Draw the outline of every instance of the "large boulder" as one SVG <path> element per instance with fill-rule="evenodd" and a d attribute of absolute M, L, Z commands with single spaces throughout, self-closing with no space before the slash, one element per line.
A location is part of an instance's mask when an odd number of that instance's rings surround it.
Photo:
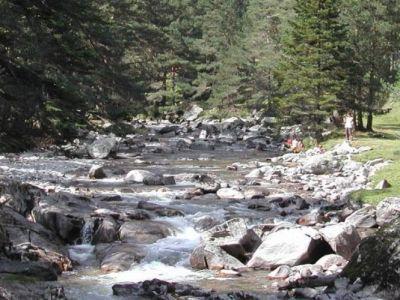
<path fill-rule="evenodd" d="M 334 225 L 329 225 L 319 230 L 320 233 L 326 242 L 330 245 L 334 252 L 340 255 L 349 260 L 357 247 L 360 243 L 361 239 L 355 227 L 349 224 L 343 223 L 339 223 Z"/>
<path fill-rule="evenodd" d="M 119 232 L 120 240 L 128 242 L 133 242 L 139 244 L 150 244 L 155 242 L 160 239 L 165 238 L 173 234 L 174 230 L 167 224 L 162 222 L 154 221 L 136 221 L 132 222 L 127 222 L 123 224 L 120 228 Z"/>
<path fill-rule="evenodd" d="M 195 182 L 196 180 L 196 188 L 202 189 L 201 190 L 205 193 L 215 193 L 220 189 L 221 185 L 215 179 L 208 175 L 204 174 L 200 175 L 195 175 L 193 178 Z"/>
<path fill-rule="evenodd" d="M 94 233 L 92 238 L 92 242 L 93 244 L 104 243 L 110 243 L 118 239 L 118 227 L 119 227 L 115 220 L 112 218 L 99 218 L 101 219 L 96 219 L 94 223 Z"/>
<path fill-rule="evenodd" d="M 257 249 L 262 242 L 260 238 L 253 229 L 248 228 L 246 222 L 242 219 L 233 219 L 228 221 L 214 227 L 204 233 L 203 238 L 206 243 L 212 243 L 218 246 L 226 252 L 232 256 L 244 262 L 248 260 L 248 255 L 251 255 L 255 249 Z"/>
<path fill-rule="evenodd" d="M 221 199 L 226 199 L 239 200 L 243 200 L 245 197 L 243 193 L 242 192 L 232 188 L 222 188 L 217 191 L 217 196 Z"/>
<path fill-rule="evenodd" d="M 88 152 L 91 158 L 98 159 L 103 159 L 107 158 L 116 154 L 118 146 L 118 142 L 117 138 L 113 137 L 101 137 L 96 140 L 90 145 L 88 147 Z"/>
<path fill-rule="evenodd" d="M 137 208 L 153 212 L 157 215 L 163 217 L 183 216 L 185 214 L 181 211 L 176 209 L 163 206 L 153 203 L 146 201 L 139 201 Z"/>
<path fill-rule="evenodd" d="M 208 269 L 212 270 L 233 269 L 238 269 L 245 266 L 242 262 L 236 258 L 230 255 L 218 246 L 213 244 L 202 244 L 195 248 L 191 254 L 190 259 L 190 263 L 193 269 Z"/>
<path fill-rule="evenodd" d="M 100 244 L 96 245 L 95 252 L 96 257 L 99 261 L 101 270 L 106 273 L 111 272 L 119 272 L 129 270 L 132 265 L 139 263 L 145 257 L 146 253 L 145 249 L 135 244 L 129 243 L 115 243 L 111 244 Z"/>
<path fill-rule="evenodd" d="M 97 165 L 93 165 L 89 171 L 88 177 L 91 179 L 102 179 L 107 177 L 102 166 Z"/>
<path fill-rule="evenodd" d="M 316 255 L 320 255 L 319 250 L 324 247 L 320 234 L 314 229 L 307 227 L 294 227 L 284 228 L 284 227 L 272 232 L 265 237 L 260 247 L 256 250 L 251 259 L 247 264 L 247 267 L 268 269 L 277 267 L 283 265 L 294 266 L 309 262 L 314 259 Z"/>
<path fill-rule="evenodd" d="M 53 281 L 57 280 L 57 271 L 58 273 L 57 267 L 52 264 L 47 262 L 43 262 L 35 261 L 34 262 L 28 261 L 18 261 L 0 260 L 0 275 L 3 274 L 30 277 L 34 279 L 46 281 Z"/>
<path fill-rule="evenodd" d="M 329 270 L 342 269 L 347 265 L 348 261 L 341 256 L 336 254 L 329 254 L 320 258 L 315 264 L 321 266 L 325 271 Z"/>
<path fill-rule="evenodd" d="M 1 210 L 0 208 L 0 220 L 4 224 L 4 229 L 9 237 L 9 241 L 15 245 L 31 242 L 35 245 L 43 248 L 48 251 L 52 251 L 62 253 L 64 252 L 63 245 L 64 244 L 57 234 L 38 223 L 32 222 L 20 214 L 8 207 L 5 207 Z"/>
<path fill-rule="evenodd" d="M 356 251 L 353 255 L 349 263 L 344 270 L 344 275 L 354 281 L 360 278 L 365 286 L 372 286 L 383 293 L 383 299 L 399 299 L 400 297 L 400 245 L 400 218 L 398 218 L 391 223 L 383 227 L 377 232 L 375 236 L 369 237 L 363 240 Z"/>
<path fill-rule="evenodd" d="M 190 260 L 192 267 L 198 269 L 203 269 L 207 268 L 212 269 L 232 269 L 242 267 L 256 248 L 261 244 L 261 240 L 254 230 L 249 228 L 243 219 L 233 219 L 216 226 L 203 233 L 201 245 L 196 248 L 192 253 Z"/>
<path fill-rule="evenodd" d="M 358 228 L 370 228 L 375 227 L 377 223 L 376 220 L 376 211 L 374 207 L 372 206 L 366 206 L 356 211 L 352 214 L 346 218 L 345 222 L 354 226 Z"/>
<path fill-rule="evenodd" d="M 223 119 L 221 125 L 223 130 L 233 130 L 238 128 L 242 128 L 245 124 L 245 123 L 241 118 L 235 117 L 231 117 L 233 118 Z"/>
<path fill-rule="evenodd" d="M 400 217 L 400 198 L 396 197 L 390 197 L 385 199 L 378 204 L 376 208 L 376 219 L 377 223 L 381 226 L 385 224 L 388 224 L 394 220 Z"/>
<path fill-rule="evenodd" d="M 85 218 L 92 210 L 90 199 L 66 193 L 57 193 L 57 194 L 45 196 L 32 211 L 33 216 L 35 221 L 57 234 L 60 238 L 69 243 L 73 243 L 80 237 L 81 231 L 85 223 Z"/>
<path fill-rule="evenodd" d="M 328 153 L 329 154 L 323 154 L 307 157 L 303 164 L 302 169 L 303 172 L 306 173 L 318 175 L 326 174 L 327 173 L 331 173 L 341 168 L 342 166 L 342 162 L 335 157 Z"/>
<path fill-rule="evenodd" d="M 27 261 L 28 260 L 32 262 L 40 262 L 51 265 L 59 276 L 63 272 L 72 270 L 72 263 L 69 258 L 61 254 L 51 251 L 42 248 L 31 244 L 32 243 L 24 243 L 14 246 L 12 252 L 13 252 L 12 256 L 16 256 L 23 260 Z"/>
<path fill-rule="evenodd" d="M 18 181 L 8 182 L 0 183 L 0 195 L 4 198 L 6 202 L 6 206 L 12 207 L 15 211 L 25 216 L 27 216 L 31 211 L 36 204 L 37 201 L 45 194 L 44 191 L 37 187 L 30 184 L 17 182 Z"/>
<path fill-rule="evenodd" d="M 156 175 L 149 171 L 145 170 L 132 170 L 126 175 L 125 180 L 125 181 L 135 183 L 143 183 L 144 179 L 156 176 Z"/>

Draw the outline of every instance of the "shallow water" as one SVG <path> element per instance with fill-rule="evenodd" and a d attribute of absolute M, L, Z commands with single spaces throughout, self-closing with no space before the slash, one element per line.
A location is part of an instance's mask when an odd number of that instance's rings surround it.
<path fill-rule="evenodd" d="M 246 205 L 239 202 L 222 201 L 215 198 L 199 202 L 179 199 L 187 189 L 194 185 L 189 181 L 178 181 L 176 186 L 164 187 L 152 187 L 126 183 L 122 174 L 134 169 L 146 169 L 157 173 L 174 175 L 185 174 L 212 174 L 223 180 L 234 184 L 256 166 L 256 161 L 265 162 L 268 154 L 236 148 L 225 148 L 221 150 L 209 152 L 190 151 L 173 154 L 150 154 L 140 157 L 146 164 L 138 162 L 137 157 L 104 161 L 83 159 L 67 159 L 63 157 L 53 157 L 46 154 L 28 153 L 21 156 L 0 157 L 0 174 L 25 181 L 58 191 L 62 190 L 79 193 L 106 194 L 120 194 L 123 201 L 112 204 L 122 208 L 146 200 L 180 210 L 185 213 L 185 217 L 157 218 L 172 225 L 176 231 L 175 235 L 162 239 L 151 245 L 146 246 L 147 254 L 140 264 L 133 265 L 129 271 L 101 275 L 94 254 L 94 246 L 87 244 L 69 246 L 69 253 L 72 259 L 81 264 L 74 271 L 60 276 L 60 284 L 64 285 L 68 299 L 110 299 L 112 295 L 111 286 L 116 283 L 127 282 L 137 282 L 155 278 L 179 282 L 186 282 L 222 291 L 241 290 L 264 292 L 270 291 L 270 284 L 266 281 L 263 273 L 257 277 L 259 282 L 255 282 L 255 273 L 232 279 L 226 278 L 219 278 L 211 271 L 197 271 L 190 268 L 189 261 L 190 252 L 200 243 L 201 234 L 195 226 L 196 221 L 205 217 L 211 217 L 220 222 L 239 216 L 255 223 L 271 217 L 279 217 L 267 212 L 249 210 Z M 86 176 L 92 164 L 103 164 L 109 177 L 102 180 L 89 180 Z M 239 161 L 244 167 L 236 171 L 227 171 L 226 166 Z"/>

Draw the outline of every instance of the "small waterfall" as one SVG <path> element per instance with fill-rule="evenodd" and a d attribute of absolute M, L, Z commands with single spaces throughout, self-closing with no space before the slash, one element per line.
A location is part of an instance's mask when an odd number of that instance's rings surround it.
<path fill-rule="evenodd" d="M 81 231 L 81 238 L 82 244 L 91 244 L 93 236 L 93 229 L 94 225 L 92 220 L 86 220 L 86 221 Z"/>

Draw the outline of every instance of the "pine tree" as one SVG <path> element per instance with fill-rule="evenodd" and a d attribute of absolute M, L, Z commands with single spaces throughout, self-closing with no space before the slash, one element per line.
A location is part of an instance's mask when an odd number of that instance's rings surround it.
<path fill-rule="evenodd" d="M 343 19 L 349 26 L 349 37 L 351 52 L 351 60 L 350 65 L 349 80 L 347 84 L 346 97 L 351 100 L 347 107 L 354 109 L 358 112 L 358 127 L 363 130 L 363 113 L 367 113 L 367 130 L 372 131 L 373 114 L 379 112 L 388 97 L 388 86 L 395 82 L 397 73 L 398 50 L 400 45 L 400 1 L 396 0 L 373 0 L 369 1 L 355 0 L 349 0 L 344 3 L 344 10 Z"/>
<path fill-rule="evenodd" d="M 329 113 L 334 108 L 338 101 L 337 96 L 344 84 L 345 74 L 342 64 L 346 46 L 346 27 L 340 23 L 340 2 L 336 0 L 296 0 L 294 8 L 296 15 L 290 23 L 290 29 L 286 38 L 283 43 L 284 49 L 283 61 L 279 70 L 279 75 L 281 79 L 281 103 L 286 115 L 291 122 L 301 123 L 308 126 L 319 139 L 322 129 L 322 125 Z"/>

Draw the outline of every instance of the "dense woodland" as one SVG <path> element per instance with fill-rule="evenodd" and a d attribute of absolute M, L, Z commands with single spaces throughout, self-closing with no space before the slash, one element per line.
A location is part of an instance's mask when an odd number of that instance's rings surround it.
<path fill-rule="evenodd" d="M 49 136 L 55 141 L 73 137 L 78 128 L 85 128 L 91 118 L 103 117 L 112 120 L 130 120 L 135 114 L 157 118 L 168 112 L 178 113 L 194 102 L 203 107 L 210 117 L 241 116 L 256 109 L 279 118 L 282 124 L 302 123 L 309 125 L 318 136 L 327 118 L 335 111 L 342 113 L 349 110 L 356 112 L 359 129 L 373 130 L 373 114 L 380 113 L 396 80 L 400 45 L 400 0 L 119 0 L 115 1 L 95 0 L 0 0 L 0 144 L 9 143 L 15 138 L 28 142 L 27 136 Z M 367 117 L 364 125 L 363 116 Z"/>

